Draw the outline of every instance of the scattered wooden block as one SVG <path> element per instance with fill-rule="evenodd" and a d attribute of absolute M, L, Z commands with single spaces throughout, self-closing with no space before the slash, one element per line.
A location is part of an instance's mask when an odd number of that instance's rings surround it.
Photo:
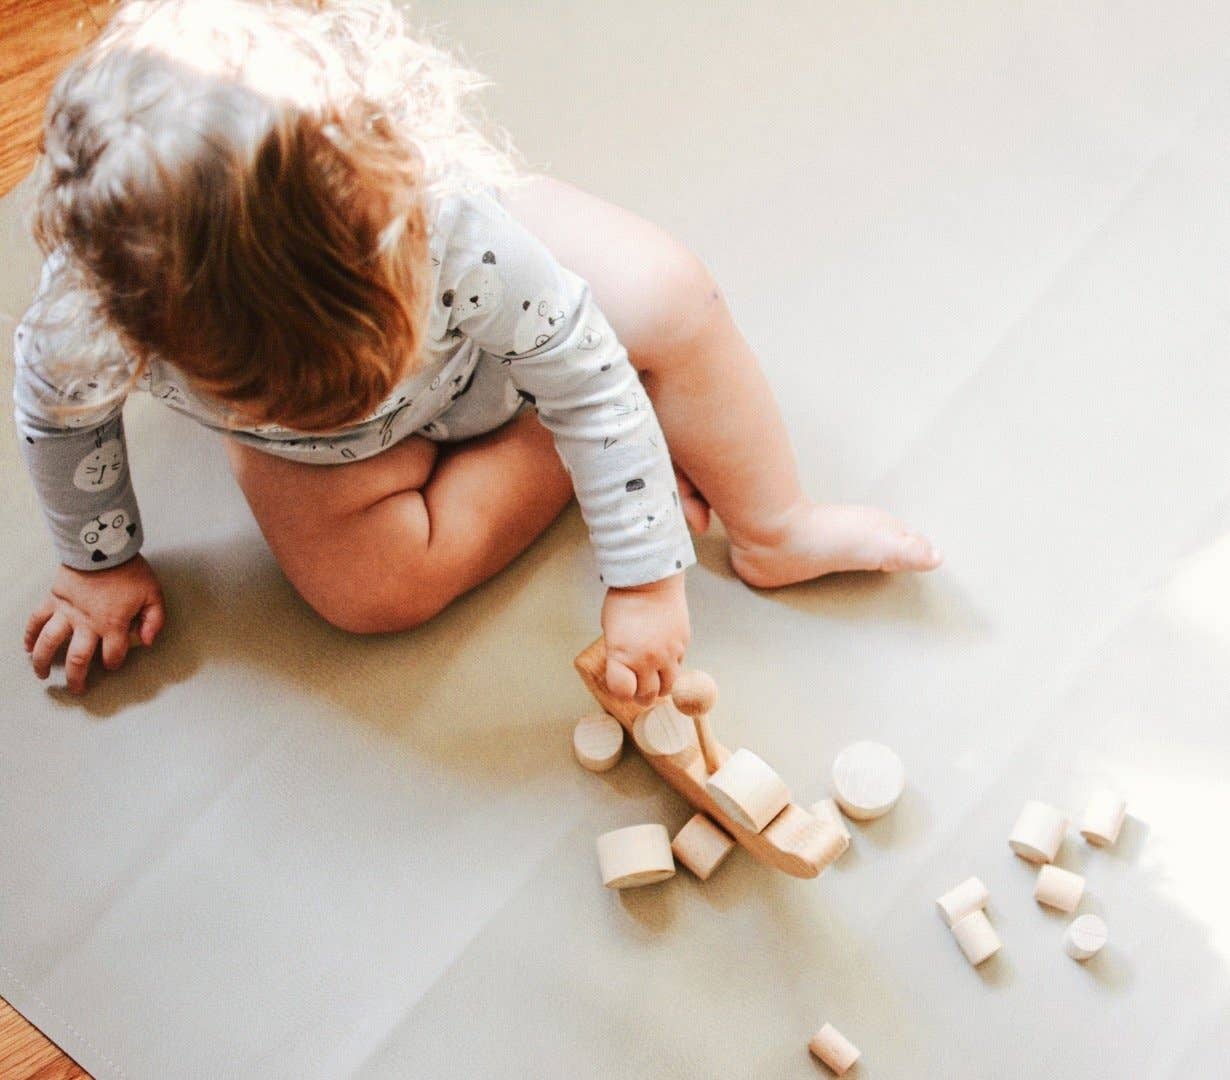
<path fill-rule="evenodd" d="M 1067 818 L 1062 812 L 1051 805 L 1036 801 L 1028 801 L 1020 813 L 1009 839 L 1009 845 L 1016 854 L 1030 862 L 1039 863 L 1049 863 L 1053 861 L 1062 843 L 1069 823 Z"/>
<path fill-rule="evenodd" d="M 838 1076 L 844 1075 L 860 1056 L 860 1051 L 829 1023 L 825 1023 L 823 1027 L 813 1036 L 808 1045 L 809 1051 L 820 1060 Z"/>
<path fill-rule="evenodd" d="M 734 848 L 736 842 L 702 813 L 692 815 L 670 844 L 675 857 L 702 881 L 707 880 Z"/>
<path fill-rule="evenodd" d="M 633 724 L 633 737 L 638 747 L 647 755 L 658 757 L 673 757 L 692 754 L 698 747 L 694 724 L 690 718 L 684 716 L 668 701 L 663 701 L 637 716 Z"/>
<path fill-rule="evenodd" d="M 655 884 L 673 876 L 676 870 L 667 829 L 659 824 L 643 824 L 623 828 L 600 835 L 597 839 L 597 851 L 603 884 L 608 888 L 621 889 Z"/>
<path fill-rule="evenodd" d="M 714 736 L 708 717 L 716 701 L 717 689 L 713 678 L 703 671 L 692 670 L 683 672 L 676 680 L 672 692 L 672 701 L 678 710 L 693 720 L 696 736 L 709 774 L 714 773 L 724 762 L 725 756 L 720 753 L 721 749 Z"/>
<path fill-rule="evenodd" d="M 612 768 L 621 758 L 624 739 L 624 727 L 613 717 L 605 713 L 584 716 L 576 725 L 573 732 L 573 748 L 576 759 L 586 769 L 593 772 L 604 772 Z"/>
<path fill-rule="evenodd" d="M 1074 919 L 1065 932 L 1064 947 L 1067 954 L 1074 959 L 1082 961 L 1089 959 L 1104 947 L 1108 939 L 1108 928 L 1103 919 L 1093 914 L 1085 914 Z"/>
<path fill-rule="evenodd" d="M 980 909 L 970 913 L 951 927 L 953 935 L 966 958 L 971 965 L 978 966 L 1000 950 L 1002 943 L 984 911 Z"/>
<path fill-rule="evenodd" d="M 1051 864 L 1044 864 L 1040 870 L 1035 884 L 1034 897 L 1038 902 L 1065 912 L 1073 912 L 1079 903 L 1085 887 L 1085 880 L 1083 876 Z"/>
<path fill-rule="evenodd" d="M 809 812 L 791 802 L 779 812 L 760 834 L 773 843 L 787 849 L 802 853 L 808 861 L 817 867 L 817 872 L 821 872 L 839 858 L 849 846 L 841 831 L 829 822 L 819 820 Z"/>
<path fill-rule="evenodd" d="M 709 794 L 732 819 L 748 830 L 759 833 L 790 803 L 790 791 L 776 772 L 754 753 L 745 749 L 739 749 L 707 780 L 706 789 Z"/>
<path fill-rule="evenodd" d="M 898 755 L 890 748 L 882 744 L 864 741 L 853 744 L 840 752 L 833 764 L 832 777 L 836 802 L 847 816 L 860 821 L 872 820 L 886 814 L 898 801 L 905 787 L 905 768 Z"/>
<path fill-rule="evenodd" d="M 937 899 L 936 903 L 941 916 L 950 928 L 974 912 L 984 910 L 989 900 L 989 891 L 983 882 L 977 877 L 971 877 Z"/>
<path fill-rule="evenodd" d="M 835 801 L 831 798 L 822 800 L 812 805 L 809 810 L 813 817 L 823 824 L 832 826 L 837 832 L 840 839 L 840 849 L 837 853 L 838 859 L 850 847 L 852 838 L 844 819 Z"/>
<path fill-rule="evenodd" d="M 1098 847 L 1113 845 L 1116 841 L 1126 815 L 1126 802 L 1114 792 L 1102 790 L 1095 793 L 1091 798 L 1085 811 L 1080 831 L 1087 842 Z"/>

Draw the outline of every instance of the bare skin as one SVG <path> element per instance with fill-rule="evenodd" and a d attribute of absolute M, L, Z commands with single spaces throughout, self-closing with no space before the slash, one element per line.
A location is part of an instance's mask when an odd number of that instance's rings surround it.
<path fill-rule="evenodd" d="M 712 278 L 696 258 L 665 232 L 634 215 L 559 181 L 540 177 L 506 195 L 506 205 L 562 262 L 589 282 L 598 304 L 626 347 L 653 401 L 676 464 L 685 514 L 693 530 L 705 531 L 711 511 L 720 517 L 730 538 L 732 567 L 751 586 L 776 587 L 844 570 L 932 570 L 941 562 L 931 544 L 880 509 L 817 503 L 802 491 L 792 446 L 767 381 Z M 258 523 L 289 580 L 323 617 L 355 633 L 397 630 L 421 624 L 468 590 L 497 573 L 536 538 L 569 502 L 572 490 L 546 430 L 526 415 L 487 437 L 444 447 L 414 436 L 372 459 L 334 466 L 296 464 L 229 441 L 229 460 Z M 690 640 L 683 574 L 632 589 L 608 589 L 601 618 L 609 655 L 607 680 L 615 694 L 645 702 L 670 690 Z M 41 678 L 59 647 L 72 639 L 70 689 L 81 689 L 89 657 L 102 642 L 108 666 L 123 659 L 112 628 L 142 612 L 155 581 L 149 568 L 123 573 L 129 565 L 77 576 L 72 599 L 45 603 L 31 620 L 26 640 Z"/>

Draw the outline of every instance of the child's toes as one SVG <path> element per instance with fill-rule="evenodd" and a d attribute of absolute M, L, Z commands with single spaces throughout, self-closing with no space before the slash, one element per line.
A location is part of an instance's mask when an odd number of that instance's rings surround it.
<path fill-rule="evenodd" d="M 915 534 L 905 533 L 896 538 L 883 563 L 883 569 L 890 571 L 910 570 L 915 571 L 928 571 L 937 568 L 942 561 L 942 557 L 926 538 Z"/>

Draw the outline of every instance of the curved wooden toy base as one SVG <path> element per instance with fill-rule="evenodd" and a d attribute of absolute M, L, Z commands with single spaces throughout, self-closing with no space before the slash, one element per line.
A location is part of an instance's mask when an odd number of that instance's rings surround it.
<path fill-rule="evenodd" d="M 815 819 L 809 812 L 791 802 L 759 833 L 752 832 L 731 819 L 706 791 L 707 771 L 701 754 L 666 756 L 644 754 L 648 763 L 695 808 L 707 815 L 760 862 L 800 878 L 814 878 L 833 860 L 833 827 Z M 581 653 L 574 662 L 581 679 L 604 710 L 615 717 L 630 734 L 636 719 L 644 710 L 633 702 L 619 700 L 610 695 L 605 683 L 605 643 L 600 637 Z M 730 755 L 730 751 L 716 743 L 714 749 L 723 762 Z"/>

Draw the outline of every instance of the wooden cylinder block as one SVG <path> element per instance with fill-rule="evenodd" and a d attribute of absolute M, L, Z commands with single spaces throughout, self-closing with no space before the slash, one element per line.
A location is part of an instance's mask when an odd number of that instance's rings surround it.
<path fill-rule="evenodd" d="M 952 932 L 964 955 L 971 965 L 978 966 L 1000 950 L 1002 943 L 984 911 L 980 909 L 970 913 L 952 927 Z"/>
<path fill-rule="evenodd" d="M 1009 838 L 1009 845 L 1016 854 L 1030 862 L 1039 863 L 1049 863 L 1053 861 L 1062 843 L 1069 823 L 1067 817 L 1058 809 L 1042 802 L 1032 801 L 1026 803 L 1020 814 Z"/>
<path fill-rule="evenodd" d="M 740 825 L 755 833 L 761 832 L 790 801 L 790 792 L 786 785 L 771 767 L 749 750 L 739 748 L 706 782 L 706 791 L 728 816 Z"/>
<path fill-rule="evenodd" d="M 620 759 L 624 740 L 624 728 L 615 718 L 604 712 L 584 717 L 577 723 L 573 733 L 573 748 L 576 759 L 586 769 L 593 772 L 604 772 L 612 768 Z"/>
<path fill-rule="evenodd" d="M 1064 942 L 1065 951 L 1072 958 L 1083 961 L 1093 957 L 1108 941 L 1108 931 L 1105 921 L 1096 915 L 1086 914 L 1073 920 L 1066 930 Z"/>
<path fill-rule="evenodd" d="M 670 844 L 675 857 L 702 881 L 707 880 L 734 848 L 736 842 L 702 813 L 696 813 L 682 828 Z"/>
<path fill-rule="evenodd" d="M 821 872 L 839 858 L 849 846 L 840 831 L 829 822 L 820 820 L 806 810 L 790 802 L 760 833 L 768 840 L 801 854 Z"/>
<path fill-rule="evenodd" d="M 1099 791 L 1092 796 L 1086 808 L 1080 831 L 1087 842 L 1098 847 L 1113 845 L 1117 839 L 1125 818 L 1126 804 L 1124 800 L 1112 791 Z"/>
<path fill-rule="evenodd" d="M 852 838 L 844 819 L 835 801 L 830 798 L 815 803 L 809 809 L 811 814 L 821 823 L 832 826 L 836 830 L 840 840 L 840 850 L 836 853 L 839 858 L 850 846 Z"/>
<path fill-rule="evenodd" d="M 891 748 L 876 742 L 859 742 L 847 747 L 839 753 L 833 764 L 832 777 L 836 802 L 847 816 L 859 821 L 874 820 L 891 810 L 902 794 L 905 784 L 905 770 L 900 758 Z"/>
<path fill-rule="evenodd" d="M 1079 903 L 1085 887 L 1085 879 L 1080 875 L 1054 865 L 1047 864 L 1041 867 L 1035 884 L 1034 897 L 1037 902 L 1069 913 L 1075 910 Z"/>
<path fill-rule="evenodd" d="M 679 712 L 670 702 L 664 701 L 637 717 L 633 725 L 633 737 L 638 747 L 647 755 L 673 757 L 697 749 L 697 739 L 693 721 Z"/>
<path fill-rule="evenodd" d="M 844 1075 L 860 1056 L 860 1051 L 830 1024 L 826 1023 L 812 1038 L 807 1046 L 811 1052 L 838 1076 Z"/>
<path fill-rule="evenodd" d="M 602 879 L 605 886 L 614 890 L 654 884 L 674 876 L 675 868 L 669 837 L 666 828 L 659 824 L 644 824 L 619 829 L 600 835 L 597 839 L 597 851 Z"/>
<path fill-rule="evenodd" d="M 936 903 L 941 916 L 950 928 L 973 912 L 983 910 L 989 901 L 989 891 L 983 882 L 977 877 L 971 877 L 937 899 Z"/>

